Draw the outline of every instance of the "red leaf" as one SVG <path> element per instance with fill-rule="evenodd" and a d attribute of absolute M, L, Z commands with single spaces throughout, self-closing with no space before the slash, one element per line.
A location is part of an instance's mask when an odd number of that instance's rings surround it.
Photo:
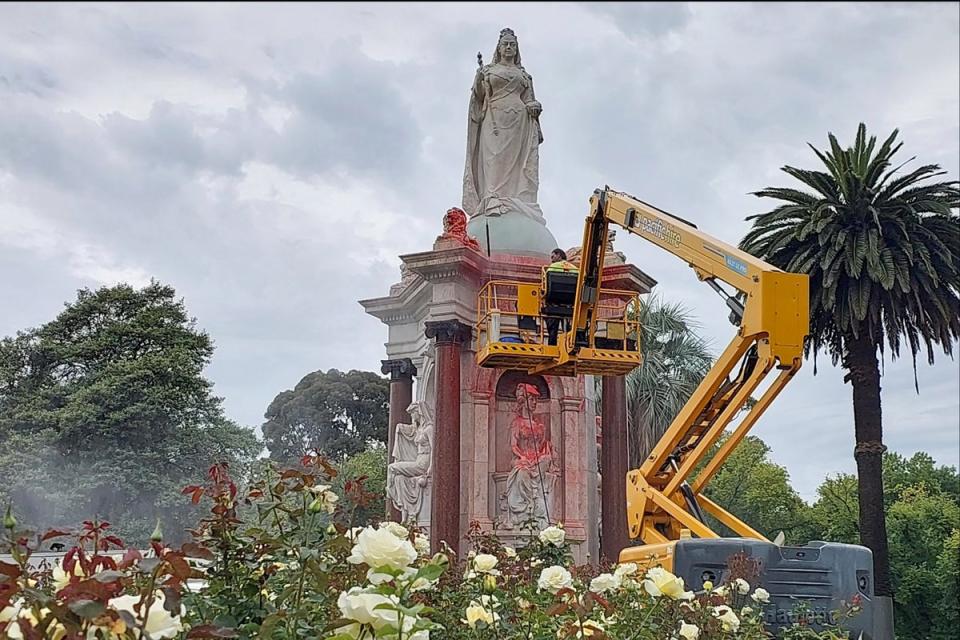
<path fill-rule="evenodd" d="M 94 600 L 100 602 L 107 602 L 109 599 L 118 595 L 123 591 L 123 585 L 118 581 L 102 583 L 94 579 L 88 579 L 71 583 L 58 592 L 58 596 L 65 602 L 70 602 L 76 600 Z"/>
<path fill-rule="evenodd" d="M 21 574 L 21 570 L 19 566 L 15 564 L 7 563 L 0 560 L 0 575 L 8 576 L 12 580 L 16 580 Z"/>
<path fill-rule="evenodd" d="M 124 545 L 122 541 L 119 537 L 111 535 L 112 536 L 107 536 L 103 539 L 107 542 L 114 545 L 115 547 L 122 548 Z"/>
<path fill-rule="evenodd" d="M 190 567 L 182 555 L 175 553 L 169 553 L 163 558 L 170 566 L 174 575 L 181 580 L 185 580 L 190 577 L 192 572 Z"/>
<path fill-rule="evenodd" d="M 119 569 L 126 569 L 133 565 L 136 562 L 142 559 L 142 555 L 137 549 L 128 549 L 124 554 L 119 565 Z"/>
<path fill-rule="evenodd" d="M 182 545 L 181 550 L 184 556 L 209 560 L 213 560 L 215 556 L 209 549 L 199 544 L 193 542 L 189 542 Z"/>
<path fill-rule="evenodd" d="M 50 529 L 41 537 L 40 541 L 41 543 L 53 538 L 66 536 L 71 534 L 70 533 L 54 529 Z"/>
<path fill-rule="evenodd" d="M 43 638 L 39 631 L 34 628 L 29 621 L 21 618 L 20 617 L 17 621 L 21 633 L 21 637 L 27 640 L 43 640 Z"/>

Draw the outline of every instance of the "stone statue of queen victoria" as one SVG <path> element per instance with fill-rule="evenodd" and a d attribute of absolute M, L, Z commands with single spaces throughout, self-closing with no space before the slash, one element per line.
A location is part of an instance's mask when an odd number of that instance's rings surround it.
<path fill-rule="evenodd" d="M 539 146 L 543 139 L 539 122 L 542 107 L 535 97 L 532 78 L 522 65 L 517 39 L 513 31 L 508 28 L 502 30 L 490 64 L 480 66 L 476 73 L 470 94 L 466 161 L 464 173 L 462 207 L 472 218 L 518 214 L 545 226 L 543 215 L 537 201 L 539 182 Z"/>

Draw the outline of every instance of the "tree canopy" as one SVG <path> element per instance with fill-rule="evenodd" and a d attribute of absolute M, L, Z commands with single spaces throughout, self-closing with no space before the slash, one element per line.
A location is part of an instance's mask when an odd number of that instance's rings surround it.
<path fill-rule="evenodd" d="M 259 451 L 254 433 L 226 419 L 220 403 L 202 372 L 213 354 L 213 342 L 205 332 L 198 330 L 172 287 L 154 282 L 139 290 L 125 284 L 93 290 L 83 289 L 53 321 L 0 340 L 0 474 L 6 481 L 0 491 L 0 499 L 12 499 L 28 522 L 41 528 L 95 517 L 120 522 L 121 532 L 144 540 L 158 516 L 168 522 L 169 532 L 176 539 L 187 508 L 179 490 L 183 485 L 202 477 L 206 468 L 218 460 L 242 465 Z"/>
<path fill-rule="evenodd" d="M 642 355 L 641 365 L 627 373 L 625 381 L 627 406 L 629 449 L 629 461 L 632 467 L 638 467 L 644 460 L 711 367 L 713 359 L 705 341 L 695 333 L 696 325 L 689 311 L 681 304 L 666 302 L 656 294 L 641 302 L 637 316 L 641 331 L 640 343 Z"/>
<path fill-rule="evenodd" d="M 371 442 L 386 442 L 389 407 L 389 380 L 374 373 L 365 371 L 352 371 L 345 373 L 331 368 L 328 372 L 318 371 L 308 374 L 291 390 L 284 391 L 277 395 L 266 411 L 262 431 L 271 458 L 280 461 L 293 461 L 314 450 L 332 459 L 340 460 L 364 451 Z"/>

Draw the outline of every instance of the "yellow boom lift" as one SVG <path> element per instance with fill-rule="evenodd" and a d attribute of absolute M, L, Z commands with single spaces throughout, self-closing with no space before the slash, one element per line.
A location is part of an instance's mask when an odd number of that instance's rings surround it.
<path fill-rule="evenodd" d="M 625 193 L 606 188 L 594 192 L 584 230 L 578 274 L 543 271 L 542 283 L 490 282 L 480 292 L 478 303 L 478 365 L 546 375 L 623 375 L 641 364 L 636 294 L 601 288 L 610 223 L 653 243 L 686 262 L 702 280 L 724 298 L 737 333 L 640 467 L 627 473 L 627 520 L 630 538 L 640 538 L 644 544 L 623 549 L 619 560 L 647 566 L 661 565 L 682 575 L 693 589 L 722 574 L 725 558 L 737 551 L 764 557 L 764 580 L 777 602 L 804 600 L 824 607 L 859 593 L 868 599 L 872 593 L 872 559 L 864 547 L 818 542 L 802 547 L 782 547 L 769 543 L 763 535 L 704 495 L 704 488 L 801 366 L 804 341 L 809 331 L 809 284 L 807 275 L 785 272 L 699 230 L 696 226 Z M 691 481 L 693 472 L 769 374 L 776 376 L 702 471 Z M 549 318 L 566 323 L 555 345 L 546 344 L 543 327 Z M 708 514 L 743 538 L 723 539 L 708 525 Z M 501 338 L 512 328 L 520 338 Z M 869 626 L 862 626 L 865 640 L 872 637 Z"/>

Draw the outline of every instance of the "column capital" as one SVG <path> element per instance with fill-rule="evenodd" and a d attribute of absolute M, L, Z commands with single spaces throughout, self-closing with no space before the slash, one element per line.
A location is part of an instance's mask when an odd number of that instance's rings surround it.
<path fill-rule="evenodd" d="M 391 382 L 402 380 L 408 380 L 417 375 L 417 369 L 410 358 L 400 358 L 402 359 L 385 360 L 381 360 L 381 372 L 384 374 L 389 374 Z"/>
<path fill-rule="evenodd" d="M 472 336 L 472 327 L 457 320 L 448 320 L 446 321 L 427 321 L 425 324 L 425 336 L 430 339 L 435 339 L 438 344 L 461 344 L 470 340 Z"/>

